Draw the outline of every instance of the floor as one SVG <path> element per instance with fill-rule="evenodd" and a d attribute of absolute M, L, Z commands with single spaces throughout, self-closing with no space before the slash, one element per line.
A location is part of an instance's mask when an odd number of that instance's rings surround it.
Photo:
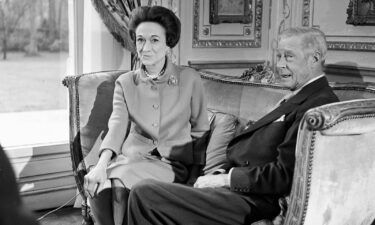
<path fill-rule="evenodd" d="M 81 210 L 80 208 L 73 208 L 71 205 L 70 207 L 66 207 L 59 210 L 48 215 L 39 221 L 40 225 L 81 225 L 82 223 Z M 39 211 L 35 212 L 35 213 L 38 219 L 39 218 L 52 210 L 45 210 L 43 211 Z"/>

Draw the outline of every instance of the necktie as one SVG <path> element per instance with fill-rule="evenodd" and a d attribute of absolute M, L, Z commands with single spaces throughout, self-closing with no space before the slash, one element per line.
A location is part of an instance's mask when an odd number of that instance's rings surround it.
<path fill-rule="evenodd" d="M 294 93 L 292 92 L 287 94 L 283 97 L 283 98 L 278 101 L 270 110 L 269 112 L 271 112 L 277 108 L 284 103 L 293 96 Z"/>
<path fill-rule="evenodd" d="M 294 93 L 292 92 L 287 94 L 281 99 L 270 109 L 268 113 L 272 112 L 274 110 L 284 103 L 294 95 Z M 244 129 L 246 130 L 247 129 L 255 122 L 252 121 L 248 121 L 246 124 Z"/>

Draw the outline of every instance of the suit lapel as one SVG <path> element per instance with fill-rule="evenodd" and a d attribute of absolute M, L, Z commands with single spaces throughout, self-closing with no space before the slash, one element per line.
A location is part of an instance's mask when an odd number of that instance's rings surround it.
<path fill-rule="evenodd" d="M 318 92 L 322 89 L 329 86 L 326 78 L 324 77 L 323 77 L 311 83 L 306 86 L 300 91 L 295 95 L 291 97 L 288 101 L 282 104 L 271 112 L 266 115 L 260 119 L 247 129 L 240 133 L 237 137 L 250 133 L 268 124 L 277 119 L 283 115 L 290 113 L 292 111 L 307 98 L 313 94 L 314 93 Z"/>
<path fill-rule="evenodd" d="M 274 121 L 279 118 L 283 115 L 287 114 L 292 111 L 295 107 L 296 106 L 294 103 L 288 102 L 286 102 L 282 104 L 274 110 L 263 117 L 241 133 L 236 137 L 236 138 L 250 133 Z"/>

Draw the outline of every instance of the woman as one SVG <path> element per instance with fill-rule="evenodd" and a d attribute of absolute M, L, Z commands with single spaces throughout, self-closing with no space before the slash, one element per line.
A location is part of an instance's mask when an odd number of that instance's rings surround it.
<path fill-rule="evenodd" d="M 151 178 L 167 182 L 187 182 L 192 169 L 204 164 L 205 160 L 205 148 L 192 148 L 196 140 L 203 139 L 209 128 L 204 92 L 200 77 L 195 70 L 174 65 L 167 56 L 167 52 L 178 43 L 180 35 L 180 22 L 173 12 L 163 7 L 137 7 L 131 14 L 129 34 L 136 45 L 137 53 L 141 63 L 140 69 L 121 75 L 116 81 L 113 104 L 113 111 L 108 124 L 109 130 L 101 145 L 99 162 L 85 177 L 85 191 L 91 196 L 90 201 L 95 221 L 99 224 L 119 224 L 126 223 L 124 216 L 126 212 L 128 190 L 137 182 L 146 178 Z"/>

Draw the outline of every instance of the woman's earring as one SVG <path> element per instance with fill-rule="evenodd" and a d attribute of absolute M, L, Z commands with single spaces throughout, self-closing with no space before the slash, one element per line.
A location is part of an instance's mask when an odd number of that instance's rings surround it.
<path fill-rule="evenodd" d="M 176 57 L 173 52 L 173 48 L 172 50 L 169 46 L 166 54 L 166 56 L 174 63 L 176 63 Z"/>
<path fill-rule="evenodd" d="M 132 58 L 131 69 L 134 70 L 139 68 L 140 60 L 140 58 L 137 52 L 135 53 L 134 54 Z"/>

